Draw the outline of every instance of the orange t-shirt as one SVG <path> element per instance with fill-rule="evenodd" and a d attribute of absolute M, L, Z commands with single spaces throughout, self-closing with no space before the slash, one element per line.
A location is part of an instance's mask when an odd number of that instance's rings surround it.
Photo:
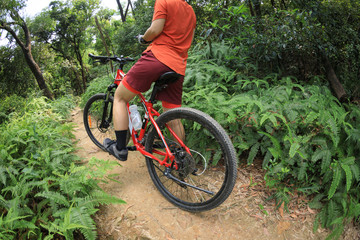
<path fill-rule="evenodd" d="M 182 75 L 185 75 L 185 73 L 188 55 L 188 51 L 191 45 L 194 31 L 196 24 L 196 16 L 191 6 L 184 0 L 156 0 L 154 10 L 153 21 L 157 19 L 166 19 L 162 33 L 154 40 L 146 50 L 147 51 L 151 50 L 156 58 L 161 62 L 166 65 L 174 71 Z"/>

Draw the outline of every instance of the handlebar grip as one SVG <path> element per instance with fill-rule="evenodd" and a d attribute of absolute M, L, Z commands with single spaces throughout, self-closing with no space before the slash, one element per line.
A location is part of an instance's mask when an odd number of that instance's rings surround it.
<path fill-rule="evenodd" d="M 88 56 L 94 59 L 104 60 L 108 60 L 109 58 L 110 57 L 104 56 L 96 56 L 90 53 L 89 52 Z"/>
<path fill-rule="evenodd" d="M 90 53 L 89 52 L 88 56 L 93 59 L 96 60 L 100 60 L 95 62 L 100 62 L 104 64 L 112 60 L 115 61 L 116 61 L 122 64 L 126 64 L 126 62 L 131 62 L 135 61 L 135 59 L 128 57 L 124 58 L 123 56 L 119 57 L 116 56 L 116 55 L 112 57 L 106 56 L 96 56 Z"/>

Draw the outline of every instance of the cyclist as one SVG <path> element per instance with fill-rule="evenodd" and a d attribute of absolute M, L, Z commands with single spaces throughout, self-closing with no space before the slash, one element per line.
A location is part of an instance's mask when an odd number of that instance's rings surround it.
<path fill-rule="evenodd" d="M 152 22 L 144 35 L 140 35 L 138 39 L 141 44 L 150 44 L 144 52 L 139 60 L 129 71 L 118 87 L 114 95 L 113 116 L 116 140 L 104 139 L 104 145 L 107 151 L 119 160 L 123 161 L 127 160 L 128 151 L 126 147 L 126 138 L 128 127 L 128 117 L 126 105 L 132 99 L 139 93 L 147 91 L 153 82 L 166 72 L 173 71 L 181 75 L 177 81 L 168 85 L 168 87 L 157 95 L 157 99 L 162 101 L 164 111 L 181 106 L 182 90 L 188 54 L 194 35 L 196 23 L 196 16 L 191 6 L 184 0 L 156 0 Z M 180 138 L 184 139 L 184 130 L 180 121 L 174 121 L 169 123 L 171 127 Z"/>

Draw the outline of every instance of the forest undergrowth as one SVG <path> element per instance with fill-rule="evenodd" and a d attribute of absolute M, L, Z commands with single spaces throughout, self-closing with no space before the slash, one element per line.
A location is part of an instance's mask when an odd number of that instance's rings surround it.
<path fill-rule="evenodd" d="M 115 164 L 94 158 L 85 166 L 81 165 L 81 160 L 74 154 L 73 127 L 71 123 L 67 122 L 71 110 L 75 105 L 74 97 L 64 97 L 50 103 L 43 97 L 32 97 L 30 101 L 12 96 L 7 101 L 16 111 L 6 114 L 2 111 L 3 120 L 0 127 L 0 220 L 0 239 L 96 239 L 97 235 L 95 221 L 91 218 L 98 210 L 99 204 L 120 203 L 125 202 L 106 193 L 98 186 L 99 181 L 107 181 L 110 177 L 107 173 Z M 8 104 L 6 109 L 11 109 Z"/>

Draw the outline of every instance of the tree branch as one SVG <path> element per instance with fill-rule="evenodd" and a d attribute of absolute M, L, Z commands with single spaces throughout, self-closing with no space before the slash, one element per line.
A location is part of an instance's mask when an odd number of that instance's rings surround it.
<path fill-rule="evenodd" d="M 17 35 L 15 31 L 9 26 L 8 27 L 6 23 L 3 24 L 5 25 L 0 25 L 0 29 L 3 29 L 9 32 L 14 38 L 17 43 L 23 50 L 27 50 L 26 46 L 24 44 L 21 40 Z"/>

